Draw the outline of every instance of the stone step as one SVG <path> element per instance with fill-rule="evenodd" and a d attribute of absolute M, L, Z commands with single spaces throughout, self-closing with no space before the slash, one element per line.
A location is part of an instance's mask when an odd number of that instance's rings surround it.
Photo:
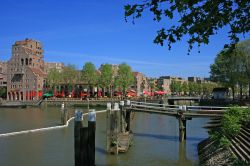
<path fill-rule="evenodd" d="M 238 137 L 234 137 L 233 140 L 240 146 L 243 151 L 244 149 L 244 151 L 246 155 L 247 160 L 250 160 L 250 149 L 246 143 L 245 145 L 245 141 L 240 140 Z"/>
<path fill-rule="evenodd" d="M 245 128 L 241 128 L 241 133 L 242 133 L 248 138 L 250 138 L 250 132 Z"/>
<path fill-rule="evenodd" d="M 250 158 L 249 154 L 242 148 L 242 144 L 239 142 L 237 142 L 234 138 L 230 140 L 231 144 L 237 149 L 237 154 L 238 152 L 237 156 L 240 156 L 241 160 L 245 160 L 243 161 L 248 160 L 250 159 Z"/>

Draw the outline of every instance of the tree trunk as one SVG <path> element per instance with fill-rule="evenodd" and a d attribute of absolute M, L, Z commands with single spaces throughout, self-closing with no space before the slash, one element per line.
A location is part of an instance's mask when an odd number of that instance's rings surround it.
<path fill-rule="evenodd" d="M 249 90 L 248 88 L 249 92 L 248 96 L 250 99 L 250 84 L 249 82 L 249 88 L 248 86 Z"/>
<path fill-rule="evenodd" d="M 242 99 L 243 87 L 242 83 L 240 86 L 240 99 Z"/>
<path fill-rule="evenodd" d="M 106 96 L 105 95 L 105 88 L 103 86 L 102 91 L 102 97 Z"/>
<path fill-rule="evenodd" d="M 235 98 L 235 89 L 233 85 L 232 90 L 232 95 L 234 101 Z"/>

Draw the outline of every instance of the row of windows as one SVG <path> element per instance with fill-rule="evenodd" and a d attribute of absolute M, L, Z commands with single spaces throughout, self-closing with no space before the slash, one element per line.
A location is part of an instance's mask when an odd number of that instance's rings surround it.
<path fill-rule="evenodd" d="M 22 85 L 20 84 L 19 85 L 11 85 L 11 88 L 15 89 L 14 88 L 22 88 Z M 25 89 L 28 89 L 29 88 L 29 85 L 26 85 L 24 86 Z M 33 88 L 36 88 L 36 85 L 34 83 Z M 41 87 L 40 84 L 38 86 L 39 89 Z M 0 82 L 1 83 L 1 82 Z M 1 84 L 0 85 L 1 85 Z"/>

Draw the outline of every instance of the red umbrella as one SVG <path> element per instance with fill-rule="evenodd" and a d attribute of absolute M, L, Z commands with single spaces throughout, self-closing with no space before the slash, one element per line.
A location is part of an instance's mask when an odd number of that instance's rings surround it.
<path fill-rule="evenodd" d="M 151 95 L 151 93 L 147 91 L 143 91 L 143 94 L 150 95 Z"/>
<path fill-rule="evenodd" d="M 162 95 L 166 93 L 163 91 L 156 91 L 155 93 L 159 95 Z"/>

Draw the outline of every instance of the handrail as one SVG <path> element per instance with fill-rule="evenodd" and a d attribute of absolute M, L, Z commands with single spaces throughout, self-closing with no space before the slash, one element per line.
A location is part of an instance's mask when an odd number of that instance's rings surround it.
<path fill-rule="evenodd" d="M 183 105 L 171 105 L 163 104 L 153 103 L 139 102 L 135 101 L 131 101 L 131 104 L 134 105 L 136 104 L 137 106 L 140 105 L 145 105 L 143 106 L 147 105 L 160 106 L 161 106 L 173 108 L 173 107 L 180 108 L 178 107 Z M 200 110 L 205 109 L 215 110 L 222 109 L 226 109 L 230 107 L 211 106 L 186 106 L 188 110 L 198 110 L 193 108 L 200 108 Z"/>

